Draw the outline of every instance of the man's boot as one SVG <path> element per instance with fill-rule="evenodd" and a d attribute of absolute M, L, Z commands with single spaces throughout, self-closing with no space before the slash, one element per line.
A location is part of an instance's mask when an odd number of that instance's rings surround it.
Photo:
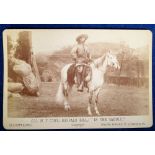
<path fill-rule="evenodd" d="M 83 87 L 84 83 L 82 81 L 79 87 L 78 86 L 78 91 L 83 92 Z"/>

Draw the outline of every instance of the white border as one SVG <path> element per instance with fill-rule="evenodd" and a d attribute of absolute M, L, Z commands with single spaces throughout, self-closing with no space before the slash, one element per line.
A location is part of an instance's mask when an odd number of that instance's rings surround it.
<path fill-rule="evenodd" d="M 77 122 L 62 122 L 62 117 L 54 117 L 48 118 L 50 117 L 42 118 L 8 118 L 7 105 L 7 85 L 8 81 L 7 64 L 7 39 L 6 41 L 7 32 L 11 30 L 5 30 L 3 33 L 4 59 L 4 89 L 3 114 L 3 124 L 5 129 L 56 129 L 71 129 L 98 128 L 140 128 L 151 127 L 153 123 L 152 112 L 152 47 L 150 48 L 149 53 L 149 113 L 148 115 L 134 116 L 116 116 L 96 117 L 86 117 L 87 121 L 89 122 L 80 122 L 81 118 L 81 117 L 68 117 L 67 120 L 72 120 L 77 119 Z M 147 31 L 150 36 L 150 44 L 152 41 L 152 35 L 151 31 L 145 30 L 141 30 L 143 31 Z M 121 121 L 110 121 L 109 122 L 110 118 L 118 119 Z M 58 119 L 58 123 L 52 123 L 54 122 L 50 120 L 52 119 Z M 104 118 L 108 119 L 108 122 L 105 121 L 101 121 L 102 118 L 104 120 Z M 98 119 L 94 123 L 94 118 Z M 85 117 L 82 117 L 82 118 L 86 118 Z M 40 122 L 44 121 L 43 122 L 43 123 Z M 132 30 L 135 31 L 137 30 Z"/>

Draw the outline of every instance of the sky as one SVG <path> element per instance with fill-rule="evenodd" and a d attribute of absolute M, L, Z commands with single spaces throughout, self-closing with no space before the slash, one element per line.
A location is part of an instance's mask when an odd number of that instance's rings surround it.
<path fill-rule="evenodd" d="M 137 48 L 152 44 L 151 43 L 152 35 L 150 31 L 144 30 L 107 30 L 101 29 L 95 30 L 89 29 L 91 30 L 85 29 L 66 29 L 68 30 L 62 29 L 53 29 L 49 30 L 28 30 L 32 32 L 32 49 L 35 53 L 40 52 L 53 52 L 56 50 L 60 49 L 65 46 L 72 46 L 77 43 L 76 42 L 76 37 L 81 34 L 87 34 L 88 36 L 86 43 L 103 42 L 109 42 L 116 43 L 125 42 L 132 48 Z M 13 40 L 16 40 L 19 32 L 24 30 L 9 30 L 9 34 L 10 34 Z"/>

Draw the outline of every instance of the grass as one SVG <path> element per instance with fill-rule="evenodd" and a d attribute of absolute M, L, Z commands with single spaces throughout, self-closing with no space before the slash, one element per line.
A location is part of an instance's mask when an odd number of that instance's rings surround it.
<path fill-rule="evenodd" d="M 22 117 L 20 118 L 29 117 L 58 117 L 87 116 L 88 93 L 84 92 L 85 93 L 80 93 L 75 90 L 77 89 L 73 89 L 73 91 L 69 100 L 70 101 L 71 111 L 65 111 L 63 105 L 56 104 L 55 101 L 55 96 L 57 91 L 58 85 L 58 83 L 42 83 L 41 86 L 41 93 L 40 97 L 27 96 L 23 96 L 20 98 L 9 98 L 8 107 L 8 116 L 11 117 Z M 149 107 L 147 106 L 149 105 L 148 100 L 149 96 L 147 88 L 141 88 L 122 86 L 111 85 L 107 85 L 105 84 L 99 96 L 99 110 L 102 116 L 124 116 L 139 115 L 143 115 L 148 114 Z M 94 116 L 96 116 L 93 107 L 93 103 L 92 106 L 92 111 Z"/>

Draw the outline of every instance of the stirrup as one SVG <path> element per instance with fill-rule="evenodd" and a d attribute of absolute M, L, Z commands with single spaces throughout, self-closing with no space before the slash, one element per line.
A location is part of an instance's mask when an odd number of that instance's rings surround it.
<path fill-rule="evenodd" d="M 80 89 L 77 89 L 78 92 L 83 92 L 85 90 L 82 89 L 78 90 Z"/>
<path fill-rule="evenodd" d="M 77 90 L 78 91 L 83 92 L 83 91 L 83 86 L 79 86 Z M 81 87 L 82 87 L 81 89 L 80 87 Z"/>

